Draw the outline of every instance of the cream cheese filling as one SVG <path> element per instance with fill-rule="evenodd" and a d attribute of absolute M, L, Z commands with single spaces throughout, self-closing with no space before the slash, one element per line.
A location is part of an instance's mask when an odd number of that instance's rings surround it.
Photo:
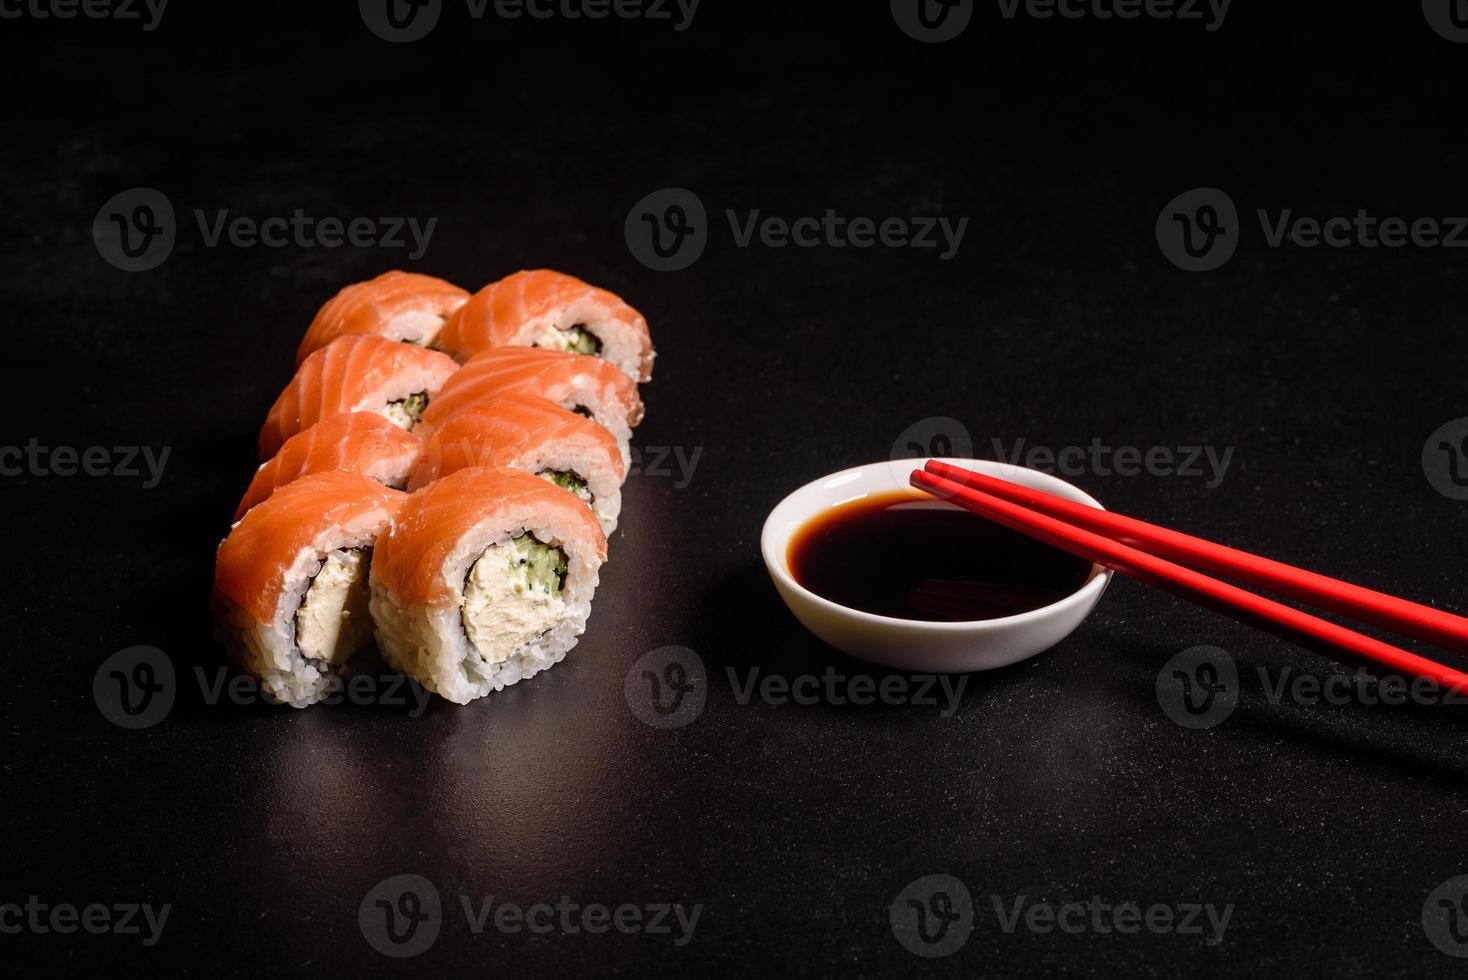
<path fill-rule="evenodd" d="M 406 399 L 387 403 L 380 411 L 389 421 L 401 428 L 411 431 L 420 419 L 428 403 L 427 393 L 419 392 Z"/>
<path fill-rule="evenodd" d="M 368 610 L 370 553 L 365 549 L 336 550 L 327 555 L 320 570 L 312 580 L 295 618 L 297 647 L 305 659 L 342 665 L 354 652 L 369 644 L 374 627 Z"/>
<path fill-rule="evenodd" d="M 483 660 L 492 664 L 505 663 L 521 647 L 554 628 L 567 614 L 561 588 L 566 570 L 564 554 L 560 550 L 541 543 L 529 534 L 523 534 L 508 541 L 488 547 L 470 569 L 465 585 L 462 615 L 465 634 Z"/>

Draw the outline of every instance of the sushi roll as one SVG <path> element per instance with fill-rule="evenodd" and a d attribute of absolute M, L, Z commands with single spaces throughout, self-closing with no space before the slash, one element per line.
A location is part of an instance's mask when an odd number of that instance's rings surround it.
<path fill-rule="evenodd" d="M 404 429 L 412 429 L 433 397 L 459 366 L 447 355 L 370 335 L 343 335 L 307 357 L 271 408 L 259 437 L 260 460 L 266 460 L 275 455 L 287 439 L 323 419 L 352 412 L 377 412 Z"/>
<path fill-rule="evenodd" d="M 407 485 L 410 491 L 462 469 L 479 466 L 504 467 L 527 471 L 572 493 L 588 505 L 608 537 L 615 529 L 621 505 L 621 486 L 626 471 L 615 439 L 606 428 L 541 398 L 525 395 L 509 395 L 485 400 L 455 414 L 431 433 Z"/>
<path fill-rule="evenodd" d="M 561 660 L 584 630 L 606 550 L 606 539 L 591 511 L 579 498 L 520 470 L 471 468 L 459 470 L 410 495 L 392 529 L 378 542 L 371 568 L 371 608 L 379 650 L 394 667 L 450 701 L 465 703 L 540 672 Z"/>
<path fill-rule="evenodd" d="M 373 547 L 390 526 L 407 496 L 359 474 L 335 471 L 307 475 L 281 488 L 235 524 L 216 554 L 214 595 L 218 636 L 243 668 L 258 679 L 269 696 L 295 707 L 305 707 L 325 697 L 338 687 L 340 674 L 351 655 L 371 642 L 372 624 L 368 610 L 368 581 Z"/>
<path fill-rule="evenodd" d="M 259 467 L 236 512 L 236 521 L 280 487 L 311 473 L 340 470 L 361 474 L 395 489 L 403 489 L 422 453 L 423 443 L 419 436 L 400 427 L 378 413 L 357 412 L 329 417 L 290 437 L 270 460 Z"/>
<path fill-rule="evenodd" d="M 520 271 L 485 287 L 463 304 L 445 325 L 437 344 L 462 362 L 485 351 L 503 347 L 522 346 L 593 355 L 606 359 L 635 381 L 650 381 L 655 354 L 645 318 L 617 296 L 566 274 L 548 270 Z"/>
<path fill-rule="evenodd" d="M 617 441 L 624 464 L 630 462 L 629 442 L 631 431 L 642 420 L 643 408 L 635 382 L 608 362 L 589 356 L 537 348 L 509 347 L 488 351 L 472 358 L 445 384 L 423 413 L 423 421 L 437 427 L 458 411 L 489 398 L 512 394 L 532 395 L 546 399 L 565 409 L 582 414 L 607 428 Z"/>
<path fill-rule="evenodd" d="M 298 366 L 312 353 L 343 335 L 367 334 L 425 347 L 433 346 L 447 318 L 465 304 L 470 294 L 465 290 L 444 280 L 421 274 L 390 271 L 367 281 L 354 284 L 343 289 L 319 310 L 308 329 L 298 349 L 296 360 Z"/>

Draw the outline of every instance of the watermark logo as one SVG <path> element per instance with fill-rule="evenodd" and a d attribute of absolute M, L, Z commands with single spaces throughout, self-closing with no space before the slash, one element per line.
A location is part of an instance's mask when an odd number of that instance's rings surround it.
<path fill-rule="evenodd" d="M 1442 495 L 1454 500 L 1468 500 L 1468 416 L 1448 422 L 1435 431 L 1424 444 L 1422 455 L 1422 467 L 1429 484 Z"/>
<path fill-rule="evenodd" d="M 442 0 L 359 0 L 359 11 L 364 23 L 372 33 L 384 40 L 394 43 L 406 43 L 420 40 L 433 31 L 442 13 Z"/>
<path fill-rule="evenodd" d="M 1067 935 L 1136 935 L 1140 933 L 1201 937 L 1206 946 L 1222 944 L 1235 910 L 1235 905 L 1196 902 L 1154 903 L 1147 905 L 1132 901 L 1111 901 L 1097 894 L 1083 900 L 1056 902 L 1032 899 L 1025 894 L 987 896 L 1000 934 Z M 951 875 L 937 874 L 916 880 L 901 891 L 888 908 L 893 932 L 903 946 L 921 957 L 939 957 L 953 954 L 967 942 L 975 924 L 977 914 L 967 885 Z"/>
<path fill-rule="evenodd" d="M 974 923 L 974 912 L 971 894 L 964 882 L 948 874 L 934 874 L 917 879 L 902 889 L 889 905 L 889 919 L 894 936 L 908 951 L 925 958 L 945 957 L 960 950 L 969 939 Z"/>
<path fill-rule="evenodd" d="M 971 21 L 973 13 L 973 0 L 891 0 L 890 5 L 892 17 L 900 29 L 912 39 L 925 43 L 940 43 L 955 39 L 965 31 Z"/>
<path fill-rule="evenodd" d="M 1429 26 L 1440 36 L 1450 41 L 1461 43 L 1468 42 L 1468 0 L 1422 0 L 1423 14 Z"/>
<path fill-rule="evenodd" d="M 178 693 L 173 663 L 161 649 L 149 646 L 133 646 L 120 651 L 107 658 L 95 673 L 92 687 L 94 700 L 103 717 L 122 728 L 133 730 L 147 729 L 163 721 L 171 711 Z"/>
<path fill-rule="evenodd" d="M 599 902 L 583 902 L 564 894 L 552 899 L 526 902 L 502 900 L 498 895 L 481 895 L 454 883 L 445 888 L 446 901 L 432 882 L 417 874 L 399 874 L 380 882 L 367 893 L 358 907 L 358 923 L 365 941 L 381 954 L 399 959 L 417 956 L 433 946 L 445 927 L 454 929 L 461 913 L 463 929 L 474 938 L 491 932 L 503 935 L 601 935 L 609 933 L 669 937 L 676 948 L 691 942 L 704 909 L 703 903 L 626 903 L 610 905 Z"/>
<path fill-rule="evenodd" d="M 1468 216 L 1420 216 L 1378 215 L 1360 207 L 1351 215 L 1337 214 L 1323 218 L 1297 214 L 1292 207 L 1273 212 L 1259 207 L 1255 212 L 1264 246 L 1271 250 L 1289 247 L 1304 249 L 1326 248 L 1333 249 L 1468 248 Z M 1156 236 L 1163 255 L 1175 265 L 1188 271 L 1209 271 L 1222 266 L 1233 254 L 1243 229 L 1231 197 L 1216 188 L 1198 188 L 1178 196 L 1164 208 L 1157 219 Z"/>
<path fill-rule="evenodd" d="M 1240 687 L 1237 665 L 1231 656 L 1221 648 L 1210 646 L 1195 646 L 1179 653 L 1167 661 L 1157 675 L 1155 687 L 1157 702 L 1166 716 L 1175 723 L 1189 729 L 1201 730 L 1218 726 L 1231 715 L 1238 703 Z"/>
<path fill-rule="evenodd" d="M 1443 684 L 1428 677 L 1396 674 L 1375 674 L 1361 667 L 1351 672 L 1335 671 L 1324 676 L 1286 666 L 1274 668 L 1256 665 L 1253 679 L 1262 702 L 1276 708 L 1286 704 L 1308 709 L 1324 705 L 1336 708 L 1468 706 L 1468 692 Z M 1231 655 L 1217 647 L 1194 647 L 1173 657 L 1157 674 L 1156 691 L 1159 705 L 1171 720 L 1186 728 L 1203 729 L 1219 726 L 1232 715 L 1241 697 L 1241 676 Z"/>
<path fill-rule="evenodd" d="M 1215 489 L 1223 483 L 1235 457 L 1235 447 L 1217 447 L 1208 445 L 1146 446 L 1110 444 L 1095 436 L 1086 444 L 1055 446 L 1033 443 L 1022 437 L 1009 442 L 997 437 L 990 440 L 988 450 L 995 461 L 1070 478 L 1089 476 L 1130 478 L 1140 476 L 1202 480 L 1206 489 Z M 916 460 L 950 457 L 973 458 L 975 448 L 969 430 L 956 419 L 942 416 L 925 418 L 909 426 L 894 441 L 890 455 L 894 477 L 905 484 Z"/>
<path fill-rule="evenodd" d="M 425 952 L 435 943 L 442 925 L 442 907 L 438 889 L 427 879 L 417 874 L 401 874 L 386 879 L 373 887 L 364 897 L 358 909 L 358 923 L 363 937 L 374 950 L 393 958 L 409 958 Z"/>
<path fill-rule="evenodd" d="M 654 728 L 676 728 L 688 725 L 702 715 L 708 696 L 707 674 L 703 660 L 695 651 L 683 646 L 665 646 L 645 653 L 633 664 L 624 681 L 624 691 L 628 705 L 636 717 Z"/>
<path fill-rule="evenodd" d="M 786 249 L 907 248 L 935 251 L 940 261 L 952 260 L 960 249 L 969 224 L 968 217 L 924 216 L 875 218 L 843 215 L 829 207 L 823 214 L 788 217 L 769 215 L 757 208 L 742 213 L 735 209 L 723 210 L 733 246 L 744 250 L 755 246 L 776 250 Z M 685 188 L 665 188 L 643 198 L 629 213 L 624 224 L 624 237 L 633 256 L 653 271 L 677 271 L 688 268 L 701 256 L 714 229 L 702 200 Z"/>
<path fill-rule="evenodd" d="M 937 458 L 972 458 L 973 442 L 968 429 L 958 420 L 944 415 L 926 418 L 912 424 L 902 431 L 894 441 L 890 455 L 893 460 Z"/>
<path fill-rule="evenodd" d="M 1156 238 L 1163 255 L 1176 266 L 1188 271 L 1209 271 L 1219 268 L 1231 258 L 1238 244 L 1240 230 L 1237 210 L 1230 196 L 1216 188 L 1203 187 L 1184 192 L 1176 197 L 1163 208 L 1156 221 Z"/>
<path fill-rule="evenodd" d="M 100 255 L 114 267 L 129 272 L 149 271 L 162 264 L 171 254 L 175 244 L 177 232 L 172 204 L 163 193 L 153 188 L 141 187 L 129 189 L 113 196 L 99 210 L 93 222 L 93 238 Z"/>
<path fill-rule="evenodd" d="M 935 416 L 922 419 L 908 426 L 894 440 L 889 455 L 892 477 L 900 485 L 906 485 L 913 470 L 919 468 L 922 461 L 932 458 L 952 458 L 967 459 L 973 457 L 973 442 L 968 429 L 957 419 L 945 416 Z"/>
<path fill-rule="evenodd" d="M 1468 875 L 1461 875 L 1443 882 L 1430 893 L 1424 902 L 1421 917 L 1422 928 L 1427 937 L 1437 949 L 1449 956 L 1457 958 L 1468 958 Z"/>
<path fill-rule="evenodd" d="M 629 212 L 624 225 L 624 234 L 628 247 L 634 258 L 653 271 L 672 272 L 686 269 L 699 259 L 706 247 L 709 235 L 709 225 L 706 210 L 701 200 L 693 191 L 678 186 L 658 190 L 642 198 Z"/>
<path fill-rule="evenodd" d="M 405 216 L 359 217 L 314 216 L 297 207 L 288 215 L 271 215 L 261 218 L 234 214 L 226 207 L 207 211 L 196 207 L 191 215 L 203 248 L 216 248 L 226 245 L 239 249 L 266 248 L 336 249 L 346 245 L 362 249 L 402 250 L 414 261 L 426 254 L 439 219 Z M 179 233 L 172 204 L 164 194 L 152 188 L 136 188 L 113 197 L 101 208 L 93 223 L 93 238 L 102 257 L 115 267 L 130 272 L 150 271 L 163 263 L 172 252 Z"/>
<path fill-rule="evenodd" d="M 93 698 L 104 717 L 125 729 L 143 729 L 158 724 L 170 713 L 184 684 L 178 682 L 172 658 L 154 646 L 135 646 L 115 653 L 100 666 L 93 679 Z M 406 709 L 408 716 L 416 719 L 427 711 L 433 695 L 415 679 L 399 674 L 355 673 L 348 676 L 336 676 L 316 703 L 330 705 L 345 703 L 362 706 Z M 282 691 L 274 691 L 254 677 L 222 665 L 211 670 L 195 665 L 192 674 L 202 703 L 213 706 L 225 703 L 241 706 L 280 705 Z"/>

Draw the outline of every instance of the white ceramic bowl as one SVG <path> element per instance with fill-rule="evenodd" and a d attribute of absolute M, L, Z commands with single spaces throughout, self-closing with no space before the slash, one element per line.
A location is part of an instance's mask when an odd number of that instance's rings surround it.
<path fill-rule="evenodd" d="M 882 616 L 842 606 L 806 589 L 792 577 L 786 554 L 793 534 L 815 516 L 838 505 L 871 495 L 905 491 L 917 499 L 933 499 L 909 486 L 908 475 L 927 461 L 920 458 L 860 466 L 823 477 L 791 493 L 774 508 L 762 529 L 761 546 L 764 562 L 778 592 L 795 617 L 822 641 L 859 659 L 903 670 L 922 672 L 963 672 L 992 669 L 1031 657 L 1061 642 L 1090 614 L 1110 581 L 1111 571 L 1097 566 L 1081 589 L 1054 603 L 1025 613 L 988 620 L 965 622 L 928 622 Z M 1069 483 L 1039 471 L 987 460 L 945 459 L 951 463 L 1099 508 L 1101 504 Z"/>

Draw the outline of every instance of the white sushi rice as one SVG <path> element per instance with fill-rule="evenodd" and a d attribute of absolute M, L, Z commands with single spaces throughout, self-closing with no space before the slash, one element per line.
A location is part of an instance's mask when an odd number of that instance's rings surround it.
<path fill-rule="evenodd" d="M 616 439 L 625 469 L 631 462 L 629 445 L 632 427 L 641 422 L 641 407 L 634 408 L 632 416 L 626 412 L 617 396 L 617 387 L 612 384 L 599 385 L 594 375 L 588 372 L 577 375 L 569 383 L 546 392 L 547 396 L 570 411 L 581 405 L 591 413 L 592 420 L 606 428 Z"/>
<path fill-rule="evenodd" d="M 606 536 L 610 536 L 616 528 L 621 506 L 621 483 L 614 468 L 606 463 L 607 456 L 598 445 L 577 435 L 536 446 L 534 453 L 501 461 L 502 465 L 523 470 L 551 482 L 554 472 L 572 473 L 586 484 L 585 490 L 577 494 L 590 508 Z"/>
<path fill-rule="evenodd" d="M 599 494 L 590 489 L 599 483 L 594 472 L 588 475 L 588 470 L 573 463 L 561 465 L 547 463 L 538 468 L 530 466 L 524 468 L 546 481 L 554 483 L 554 471 L 570 472 L 588 484 L 585 489 L 569 490 L 589 506 L 606 536 L 610 537 L 616 529 L 621 507 L 620 487 L 613 478 L 609 485 L 602 483 Z"/>
<path fill-rule="evenodd" d="M 442 578 L 454 590 L 454 602 L 444 605 L 418 605 L 393 594 L 375 574 L 372 579 L 371 613 L 376 624 L 378 645 L 388 663 L 438 694 L 461 705 L 531 677 L 562 660 L 584 632 L 599 577 L 599 560 L 589 560 L 575 545 L 560 539 L 553 528 L 538 526 L 507 526 L 494 518 L 480 522 L 459 540 L 442 565 Z M 539 635 L 510 647 L 488 648 L 472 643 L 466 630 L 466 613 L 480 625 L 475 631 L 485 636 L 493 633 L 482 626 L 495 617 L 495 609 L 467 609 L 466 585 L 474 566 L 491 547 L 503 545 L 524 532 L 565 553 L 568 564 L 553 625 Z M 496 601 L 506 604 L 535 602 L 530 597 L 500 596 Z M 504 618 L 518 618 L 507 609 Z"/>
<path fill-rule="evenodd" d="M 645 334 L 611 315 L 614 309 L 589 297 L 582 297 L 555 309 L 546 315 L 528 320 L 520 329 L 517 340 L 520 344 L 555 350 L 569 350 L 574 328 L 579 327 L 597 339 L 601 345 L 599 356 L 617 367 L 635 381 L 649 381 L 654 352 L 643 352 Z"/>
<path fill-rule="evenodd" d="M 332 694 L 339 686 L 347 658 L 356 650 L 340 649 L 333 652 L 337 660 L 308 657 L 297 644 L 297 615 L 306 601 L 317 576 L 331 557 L 349 549 L 371 549 L 375 536 L 370 528 L 344 528 L 302 550 L 287 569 L 271 622 L 263 624 L 223 594 L 215 593 L 217 631 L 221 641 L 246 671 L 257 678 L 267 696 L 297 708 L 306 707 Z M 348 602 L 341 608 L 347 618 L 357 617 L 358 623 L 344 623 L 349 646 L 353 636 L 367 638 L 366 632 L 356 629 L 369 612 Z M 334 591 L 344 586 L 348 593 L 356 592 L 353 581 L 322 583 Z M 369 559 L 365 554 L 357 569 L 359 574 L 366 574 Z M 375 514 L 365 519 L 370 524 L 376 520 Z"/>
<path fill-rule="evenodd" d="M 384 329 L 383 334 L 391 339 L 419 346 L 432 348 L 448 318 L 428 310 L 412 310 L 393 317 Z"/>

